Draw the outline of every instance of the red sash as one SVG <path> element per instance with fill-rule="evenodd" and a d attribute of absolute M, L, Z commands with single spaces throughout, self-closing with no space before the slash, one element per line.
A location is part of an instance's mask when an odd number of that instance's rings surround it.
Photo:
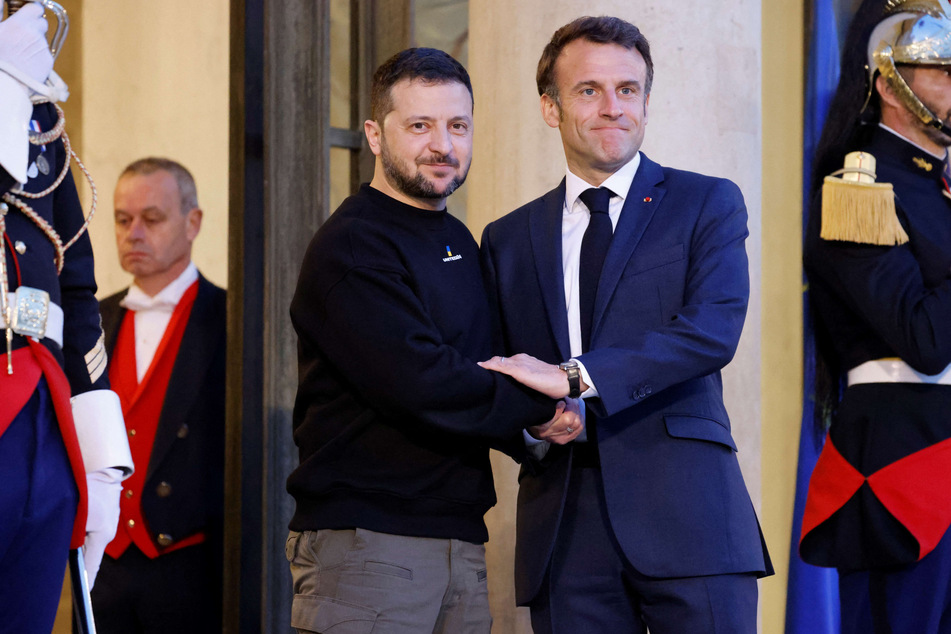
<path fill-rule="evenodd" d="M 109 371 L 110 382 L 114 391 L 119 395 L 129 439 L 133 460 L 136 467 L 135 473 L 125 481 L 120 505 L 121 513 L 116 538 L 106 547 L 106 553 L 116 559 L 133 543 L 150 558 L 204 541 L 204 534 L 199 533 L 160 550 L 153 539 L 142 512 L 141 497 L 148 472 L 148 467 L 171 374 L 197 293 L 198 285 L 197 280 L 185 293 L 177 304 L 150 366 L 139 384 L 137 380 L 135 353 L 134 311 L 127 312 L 120 327 Z"/>
<path fill-rule="evenodd" d="M 85 528 L 88 503 L 85 470 L 72 416 L 71 391 L 67 378 L 60 364 L 47 348 L 32 338 L 28 338 L 29 348 L 47 381 L 59 425 L 79 494 L 78 507 L 71 540 L 70 548 L 74 549 L 82 546 L 85 540 Z"/>
<path fill-rule="evenodd" d="M 72 414 L 71 397 L 71 387 L 63 369 L 50 351 L 39 341 L 27 337 L 28 347 L 18 349 L 11 354 L 14 370 L 13 374 L 7 374 L 5 354 L 0 381 L 0 392 L 4 397 L 0 407 L 0 436 L 4 433 L 16 415 L 28 401 L 37 386 L 41 373 L 46 378 L 58 424 L 79 494 L 77 509 L 70 545 L 71 550 L 81 547 L 85 540 L 85 527 L 88 507 L 87 486 L 84 466 Z M 9 236 L 4 233 L 2 237 L 12 255 L 19 285 L 21 281 L 19 263 Z"/>
<path fill-rule="evenodd" d="M 0 394 L 4 395 L 0 403 L 0 435 L 1 437 L 16 416 L 33 395 L 42 373 L 41 367 L 34 357 L 29 347 L 24 347 L 12 352 L 10 361 L 14 370 L 13 374 L 8 374 L 6 370 L 7 364 L 6 354 L 0 354 Z"/>

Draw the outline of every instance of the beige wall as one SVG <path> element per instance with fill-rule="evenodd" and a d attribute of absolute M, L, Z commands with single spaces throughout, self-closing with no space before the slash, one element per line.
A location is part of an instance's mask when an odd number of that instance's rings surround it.
<path fill-rule="evenodd" d="M 205 219 L 193 255 L 198 267 L 215 283 L 226 286 L 227 270 L 229 0 L 190 0 L 86 0 L 77 19 L 83 20 L 82 72 L 78 88 L 82 93 L 82 157 L 98 185 L 99 207 L 90 229 L 97 261 L 96 272 L 101 298 L 126 286 L 131 278 L 118 267 L 112 223 L 112 196 L 118 174 L 127 163 L 147 155 L 167 156 L 183 163 L 194 174 Z M 89 192 L 80 187 L 87 202 Z"/>
<path fill-rule="evenodd" d="M 803 0 L 774 0 L 763 2 L 763 153 L 762 178 L 763 218 L 762 303 L 763 325 L 762 365 L 765 370 L 761 378 L 763 422 L 762 468 L 763 482 L 762 521 L 777 574 L 762 584 L 763 631 L 770 634 L 783 633 L 789 552 L 802 400 L 802 349 L 801 196 L 803 73 Z"/>

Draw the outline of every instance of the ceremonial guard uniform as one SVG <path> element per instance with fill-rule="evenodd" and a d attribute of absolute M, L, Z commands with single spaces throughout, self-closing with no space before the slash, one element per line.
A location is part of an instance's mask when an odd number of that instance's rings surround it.
<path fill-rule="evenodd" d="M 94 577 L 102 548 L 114 532 L 120 479 L 133 471 L 117 396 L 108 389 L 105 352 L 96 298 L 92 248 L 84 229 L 84 217 L 68 166 L 70 156 L 54 126 L 62 115 L 48 102 L 33 109 L 30 126 L 35 136 L 24 164 L 26 138 L 20 114 L 28 116 L 30 105 L 7 60 L 0 61 L 0 99 L 0 186 L 0 356 L 0 608 L 0 632 L 49 632 L 53 625 L 69 548 L 90 547 L 90 577 Z M 3 22 L 6 27 L 40 17 L 43 9 L 36 8 Z"/>
<path fill-rule="evenodd" d="M 841 367 L 849 368 L 848 383 L 823 454 L 814 476 L 801 549 L 807 561 L 850 568 L 868 568 L 915 562 L 933 550 L 951 523 L 951 390 L 945 372 L 951 358 L 951 200 L 945 192 L 940 161 L 892 132 L 881 128 L 863 150 L 877 157 L 878 181 L 894 185 L 897 212 L 910 241 L 902 245 L 882 246 L 820 239 L 820 213 L 814 213 L 807 234 L 805 257 L 812 298 L 830 334 Z"/>
<path fill-rule="evenodd" d="M 99 315 L 91 243 L 84 233 L 64 254 L 61 273 L 57 271 L 57 248 L 41 226 L 43 222 L 67 240 L 82 230 L 84 219 L 72 176 L 68 173 L 57 189 L 39 199 L 26 199 L 38 218 L 30 218 L 11 203 L 3 202 L 5 231 L 3 237 L 8 299 L 12 311 L 18 318 L 36 316 L 36 331 L 11 332 L 9 349 L 0 368 L 0 434 L 0 473 L 9 474 L 2 499 L 3 517 L 23 517 L 23 524 L 6 520 L 0 524 L 0 560 L 13 554 L 21 537 L 47 536 L 32 557 L 21 562 L 31 572 L 0 568 L 1 614 L 14 607 L 25 616 L 34 613 L 24 625 L 40 622 L 42 610 L 24 608 L 36 601 L 35 586 L 26 580 L 41 576 L 36 583 L 57 593 L 66 563 L 66 548 L 83 546 L 86 532 L 86 473 L 121 466 L 130 474 L 132 466 L 117 398 L 108 388 L 105 351 Z M 30 165 L 25 193 L 43 192 L 55 182 L 67 159 L 62 142 L 30 147 Z M 56 121 L 55 108 L 47 103 L 34 109 L 34 128 L 49 131 Z M 48 514 L 34 519 L 32 494 L 38 478 L 47 478 L 43 495 Z"/>
<path fill-rule="evenodd" d="M 896 67 L 951 67 L 951 21 L 944 2 L 889 2 L 865 1 L 856 20 L 872 20 L 865 28 L 853 26 L 850 37 L 867 43 L 873 93 L 872 108 L 881 108 L 879 118 L 855 125 L 854 132 L 840 137 L 838 153 L 829 141 L 838 130 L 824 132 L 825 152 L 820 148 L 819 161 L 845 157 L 844 175 L 827 177 L 810 215 L 803 256 L 824 359 L 846 385 L 832 417 L 830 431 L 811 480 L 799 551 L 806 562 L 839 568 L 843 633 L 886 632 L 934 634 L 951 632 L 951 536 L 951 310 L 951 195 L 942 169 L 951 130 L 934 112 L 947 113 L 946 106 L 923 104 L 915 93 L 937 85 L 948 95 L 951 85 L 945 72 L 915 74 L 918 69 L 899 72 Z M 836 99 L 844 100 L 849 89 L 841 84 Z M 844 64 L 843 83 L 855 68 Z M 829 125 L 841 125 L 832 114 Z M 833 102 L 833 111 L 845 102 Z"/>

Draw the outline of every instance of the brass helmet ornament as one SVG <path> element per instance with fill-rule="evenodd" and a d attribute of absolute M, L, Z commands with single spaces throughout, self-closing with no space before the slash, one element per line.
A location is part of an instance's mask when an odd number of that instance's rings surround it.
<path fill-rule="evenodd" d="M 870 90 L 874 88 L 874 75 L 877 70 L 896 94 L 901 102 L 924 123 L 951 137 L 951 128 L 925 106 L 897 70 L 897 64 L 948 66 L 951 70 L 951 4 L 946 0 L 889 0 L 886 6 L 885 17 L 874 29 L 869 39 L 867 47 Z"/>

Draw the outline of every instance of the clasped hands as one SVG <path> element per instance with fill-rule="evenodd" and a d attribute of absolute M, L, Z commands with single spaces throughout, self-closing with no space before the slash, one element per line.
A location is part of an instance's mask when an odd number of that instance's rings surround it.
<path fill-rule="evenodd" d="M 559 401 L 553 418 L 544 424 L 531 427 L 527 430 L 534 438 L 558 444 L 566 444 L 576 439 L 584 428 L 578 399 L 568 399 L 569 387 L 566 373 L 556 365 L 549 364 L 527 354 L 522 353 L 511 357 L 496 356 L 478 364 L 483 368 L 508 375 L 524 385 Z M 582 391 L 588 387 L 582 383 Z"/>

